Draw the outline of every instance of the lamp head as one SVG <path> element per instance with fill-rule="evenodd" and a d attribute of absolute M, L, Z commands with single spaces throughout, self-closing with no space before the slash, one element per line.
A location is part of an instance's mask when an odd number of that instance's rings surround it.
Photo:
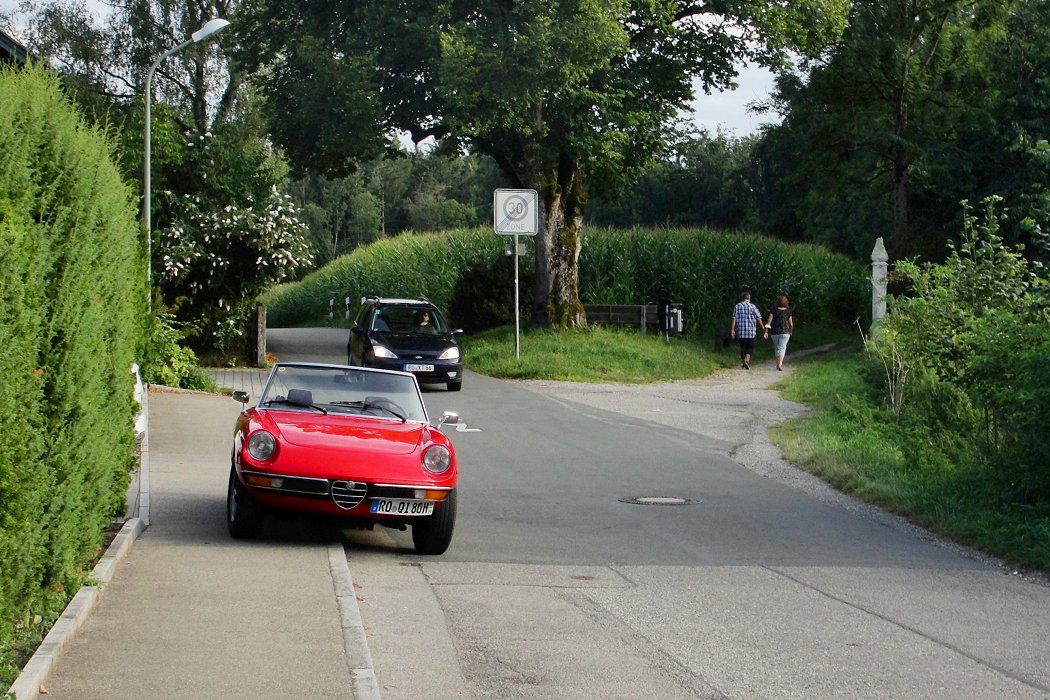
<path fill-rule="evenodd" d="M 191 34 L 191 38 L 194 43 L 198 43 L 212 35 L 226 28 L 231 23 L 227 20 L 222 18 L 214 18 L 205 23 L 202 27 L 195 32 Z"/>

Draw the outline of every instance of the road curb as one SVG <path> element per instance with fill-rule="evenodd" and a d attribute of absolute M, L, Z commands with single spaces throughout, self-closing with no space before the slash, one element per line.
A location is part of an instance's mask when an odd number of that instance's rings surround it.
<path fill-rule="evenodd" d="M 329 561 L 341 621 L 344 649 L 354 697 L 357 700 L 380 700 L 380 695 L 369 648 L 345 551 L 341 544 L 332 543 L 328 545 Z"/>
<path fill-rule="evenodd" d="M 118 565 L 127 555 L 133 543 L 144 530 L 146 526 L 141 518 L 135 517 L 127 520 L 114 540 L 92 571 L 92 577 L 98 581 L 98 585 L 83 586 L 71 600 L 32 657 L 8 691 L 16 700 L 37 700 L 41 694 L 41 689 L 48 675 L 58 661 L 67 645 L 83 624 L 100 599 L 106 584 L 111 580 Z"/>

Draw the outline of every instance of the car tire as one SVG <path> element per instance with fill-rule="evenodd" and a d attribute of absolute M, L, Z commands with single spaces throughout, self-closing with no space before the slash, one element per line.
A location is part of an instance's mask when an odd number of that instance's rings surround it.
<path fill-rule="evenodd" d="M 441 555 L 448 549 L 452 538 L 456 516 L 457 504 L 457 491 L 453 489 L 434 514 L 419 522 L 412 525 L 412 535 L 413 543 L 417 552 L 427 555 Z"/>
<path fill-rule="evenodd" d="M 446 385 L 448 391 L 460 391 L 462 387 L 463 379 L 459 379 L 457 380 L 448 382 Z"/>
<path fill-rule="evenodd" d="M 255 539 L 260 534 L 265 514 L 263 507 L 251 496 L 238 479 L 235 469 L 231 466 L 226 509 L 228 532 L 234 539 Z"/>

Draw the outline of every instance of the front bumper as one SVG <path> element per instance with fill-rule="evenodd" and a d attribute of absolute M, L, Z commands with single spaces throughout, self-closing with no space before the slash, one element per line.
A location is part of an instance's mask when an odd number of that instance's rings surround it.
<path fill-rule="evenodd" d="M 409 359 L 399 358 L 393 359 L 373 358 L 368 362 L 369 366 L 382 369 L 398 371 L 408 371 L 415 375 L 420 384 L 433 383 L 446 383 L 462 379 L 462 363 L 458 361 L 428 359 Z M 432 370 L 409 369 L 413 366 L 426 365 L 432 366 Z"/>
<path fill-rule="evenodd" d="M 433 502 L 439 508 L 455 485 L 412 484 L 408 485 L 281 475 L 273 473 L 248 470 L 243 470 L 240 475 L 250 493 L 263 505 L 273 509 L 308 514 L 381 521 L 386 520 L 399 520 L 403 517 L 396 514 L 371 513 L 372 502 L 377 499 L 390 499 L 417 503 Z"/>

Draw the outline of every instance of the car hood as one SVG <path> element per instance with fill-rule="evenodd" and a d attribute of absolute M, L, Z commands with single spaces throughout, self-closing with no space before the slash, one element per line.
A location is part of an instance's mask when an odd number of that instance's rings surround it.
<path fill-rule="evenodd" d="M 274 432 L 284 441 L 294 446 L 317 449 L 349 451 L 364 450 L 371 453 L 408 454 L 415 450 L 420 443 L 423 431 L 427 426 L 421 423 L 352 416 L 288 411 L 266 411 L 262 421 L 270 423 Z"/>
<path fill-rule="evenodd" d="M 440 352 L 456 344 L 451 335 L 445 334 L 413 333 L 374 333 L 373 338 L 389 349 L 400 354 L 413 352 L 428 353 Z"/>

